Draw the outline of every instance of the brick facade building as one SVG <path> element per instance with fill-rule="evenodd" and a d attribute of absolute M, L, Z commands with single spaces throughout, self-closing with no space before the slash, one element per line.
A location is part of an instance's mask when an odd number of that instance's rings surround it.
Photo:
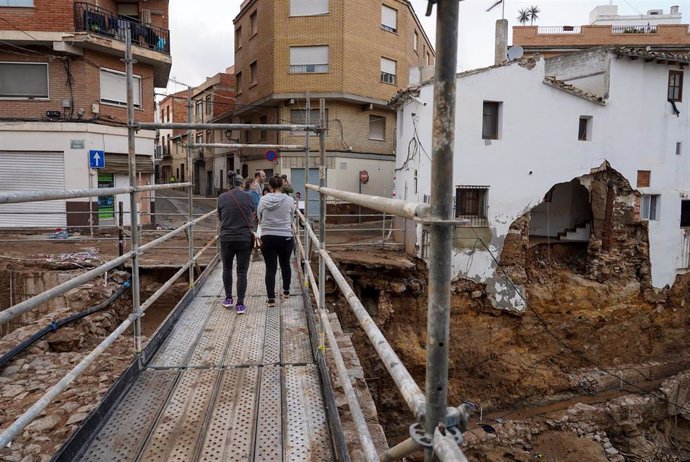
<path fill-rule="evenodd" d="M 574 52 L 597 46 L 649 47 L 649 51 L 690 54 L 690 32 L 688 24 L 681 24 L 682 16 L 676 5 L 667 14 L 662 10 L 649 10 L 646 15 L 622 16 L 618 14 L 617 5 L 603 5 L 593 9 L 590 14 L 590 24 L 579 26 L 513 26 L 513 45 L 521 45 L 528 54 L 541 54 L 547 57 Z"/>
<path fill-rule="evenodd" d="M 359 191 L 359 170 L 368 170 L 374 181 L 362 186 L 362 192 L 380 195 L 391 195 L 394 166 L 394 150 L 395 112 L 388 109 L 387 100 L 400 89 L 408 86 L 410 71 L 434 64 L 435 53 L 410 3 L 402 0 L 336 2 L 327 0 L 274 2 L 266 0 L 246 0 L 235 20 L 235 69 L 238 105 L 235 121 L 245 123 L 305 123 L 307 92 L 311 102 L 311 123 L 317 122 L 319 98 L 325 98 L 328 122 L 327 151 L 329 173 L 328 186 L 353 191 Z M 245 149 L 241 151 L 241 165 L 233 168 L 244 176 L 261 167 L 271 173 L 287 173 L 299 191 L 303 183 L 316 177 L 318 138 L 312 137 L 310 143 L 313 155 L 308 176 L 305 171 L 304 152 L 280 152 L 279 161 L 272 163 L 263 160 L 265 150 Z M 302 145 L 305 141 L 304 133 L 247 131 L 232 136 L 248 143 Z"/>
<path fill-rule="evenodd" d="M 78 2 L 71 0 L 9 0 L 0 3 L 0 119 L 10 123 L 0 124 L 0 164 L 4 173 L 0 181 L 0 190 L 73 189 L 127 185 L 126 81 L 124 75 L 125 30 L 129 30 L 133 39 L 135 119 L 149 122 L 154 120 L 154 87 L 166 86 L 171 66 L 167 0 Z M 56 210 L 81 213 L 44 216 L 40 212 L 55 211 L 56 204 L 27 203 L 23 207 L 37 215 L 3 215 L 2 227 L 41 227 L 101 225 L 113 224 L 119 201 L 128 210 L 129 201 L 124 197 L 106 197 L 92 203 L 82 200 L 60 201 Z M 144 184 L 153 182 L 154 132 L 141 131 L 137 135 L 136 147 L 138 168 Z M 97 171 L 88 167 L 89 150 L 105 151 L 106 167 Z M 142 197 L 142 211 L 153 209 L 153 197 Z M 34 167 L 28 175 L 24 167 L 28 162 Z M 12 211 L 14 207 L 4 206 L 3 211 Z"/>

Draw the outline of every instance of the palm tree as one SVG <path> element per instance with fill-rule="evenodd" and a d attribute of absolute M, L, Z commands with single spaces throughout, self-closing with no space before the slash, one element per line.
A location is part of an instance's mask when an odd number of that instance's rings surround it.
<path fill-rule="evenodd" d="M 524 26 L 530 19 L 530 14 L 528 10 L 522 9 L 518 12 L 519 14 L 517 20 Z"/>
<path fill-rule="evenodd" d="M 528 10 L 530 22 L 532 26 L 534 21 L 538 19 L 538 14 L 542 11 L 537 7 L 539 6 L 532 5 Z"/>

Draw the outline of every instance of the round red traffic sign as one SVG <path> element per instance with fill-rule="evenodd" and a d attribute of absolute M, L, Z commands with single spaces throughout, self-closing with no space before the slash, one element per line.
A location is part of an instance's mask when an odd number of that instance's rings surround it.
<path fill-rule="evenodd" d="M 265 159 L 270 162 L 273 162 L 277 160 L 278 158 L 278 153 L 274 150 L 270 149 L 266 151 L 265 155 Z"/>
<path fill-rule="evenodd" d="M 363 170 L 359 172 L 359 179 L 362 184 L 367 184 L 369 180 L 369 175 L 367 171 L 365 170 Z"/>

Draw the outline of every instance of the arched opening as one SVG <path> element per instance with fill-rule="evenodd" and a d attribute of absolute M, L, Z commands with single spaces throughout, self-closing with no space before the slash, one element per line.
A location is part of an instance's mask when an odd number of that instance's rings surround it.
<path fill-rule="evenodd" d="M 531 210 L 529 236 L 531 244 L 553 241 L 570 242 L 588 242 L 592 231 L 592 208 L 590 202 L 589 192 L 579 180 L 575 179 L 567 183 L 560 183 L 553 186 L 545 196 L 544 201 Z"/>

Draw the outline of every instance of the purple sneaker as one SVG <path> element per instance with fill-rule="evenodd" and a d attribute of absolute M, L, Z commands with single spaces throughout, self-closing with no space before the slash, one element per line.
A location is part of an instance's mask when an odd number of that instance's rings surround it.
<path fill-rule="evenodd" d="M 236 310 L 236 314 L 243 314 L 246 312 L 246 308 L 244 304 L 238 303 L 235 308 Z"/>
<path fill-rule="evenodd" d="M 234 302 L 232 297 L 227 297 L 223 302 L 223 306 L 227 308 L 231 308 L 234 306 Z"/>

